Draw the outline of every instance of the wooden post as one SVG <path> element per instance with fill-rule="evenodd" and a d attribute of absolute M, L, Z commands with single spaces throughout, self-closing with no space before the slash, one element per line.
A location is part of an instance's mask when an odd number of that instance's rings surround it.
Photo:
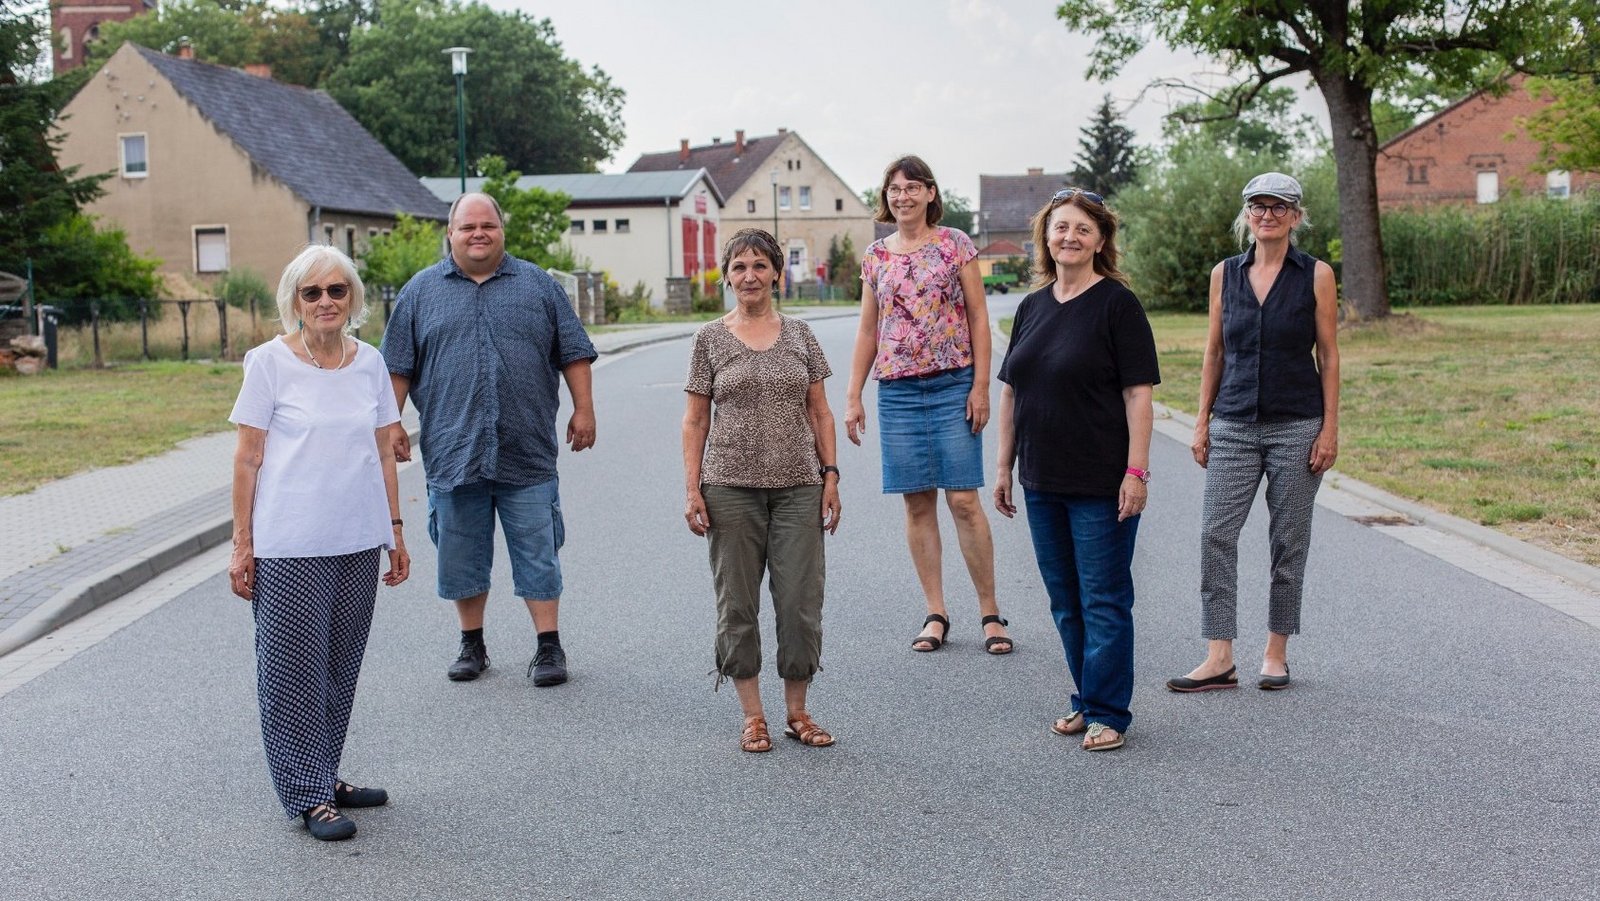
<path fill-rule="evenodd" d="M 181 360 L 187 361 L 189 347 L 188 316 L 189 308 L 192 302 L 187 300 L 178 301 L 182 322 Z"/>
<path fill-rule="evenodd" d="M 218 311 L 220 338 L 220 359 L 225 360 L 230 359 L 230 348 L 227 324 L 227 304 L 225 300 L 219 299 L 214 301 Z"/>
<path fill-rule="evenodd" d="M 103 363 L 99 332 L 100 306 L 99 301 L 91 301 L 91 324 L 93 344 L 94 368 L 103 368 Z"/>
<path fill-rule="evenodd" d="M 149 350 L 148 335 L 148 301 L 140 298 L 139 303 L 141 337 L 142 359 L 148 361 L 151 359 Z"/>

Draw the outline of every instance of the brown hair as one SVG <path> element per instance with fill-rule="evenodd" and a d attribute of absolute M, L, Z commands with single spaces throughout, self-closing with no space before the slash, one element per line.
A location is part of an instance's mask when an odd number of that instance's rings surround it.
<path fill-rule="evenodd" d="M 725 280 L 729 266 L 735 256 L 753 250 L 765 256 L 773 266 L 781 278 L 784 270 L 782 250 L 774 237 L 768 232 L 759 228 L 743 228 L 738 231 L 728 240 L 724 246 L 720 261 L 720 266 Z"/>
<path fill-rule="evenodd" d="M 1035 214 L 1032 221 L 1032 237 L 1034 245 L 1034 281 L 1032 286 L 1036 289 L 1052 283 L 1056 277 L 1055 263 L 1047 241 L 1049 220 L 1054 211 L 1063 206 L 1074 206 L 1086 213 L 1095 224 L 1104 240 L 1103 248 L 1094 255 L 1092 263 L 1094 272 L 1128 286 L 1128 280 L 1118 267 L 1119 254 L 1115 240 L 1119 222 L 1116 213 L 1103 203 L 1092 200 L 1080 189 L 1067 189 L 1060 192 Z"/>
<path fill-rule="evenodd" d="M 894 160 L 885 170 L 878 194 L 874 221 L 882 223 L 894 223 L 895 219 L 890 211 L 887 196 L 887 189 L 896 174 L 901 174 L 909 181 L 921 183 L 933 190 L 933 196 L 926 210 L 926 223 L 930 226 L 936 226 L 942 218 L 944 209 L 937 183 L 929 166 L 919 156 L 907 155 Z"/>

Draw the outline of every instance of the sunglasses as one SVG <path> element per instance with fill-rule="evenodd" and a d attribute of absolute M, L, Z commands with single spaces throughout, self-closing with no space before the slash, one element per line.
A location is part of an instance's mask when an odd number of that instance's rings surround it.
<path fill-rule="evenodd" d="M 300 298 L 309 303 L 314 303 L 320 300 L 324 292 L 324 288 L 316 285 L 300 288 L 298 292 Z M 336 283 L 326 286 L 326 292 L 330 299 L 337 301 L 343 299 L 349 294 L 350 286 L 345 283 Z"/>
<path fill-rule="evenodd" d="M 1077 188 L 1066 188 L 1055 193 L 1052 198 L 1052 203 L 1069 200 L 1073 197 L 1080 195 L 1097 205 L 1104 206 L 1104 198 L 1099 194 Z"/>

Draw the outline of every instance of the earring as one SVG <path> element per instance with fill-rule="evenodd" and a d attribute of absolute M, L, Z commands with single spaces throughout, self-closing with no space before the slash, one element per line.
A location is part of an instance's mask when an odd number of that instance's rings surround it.
<path fill-rule="evenodd" d="M 297 319 L 297 330 L 303 331 L 303 319 Z"/>

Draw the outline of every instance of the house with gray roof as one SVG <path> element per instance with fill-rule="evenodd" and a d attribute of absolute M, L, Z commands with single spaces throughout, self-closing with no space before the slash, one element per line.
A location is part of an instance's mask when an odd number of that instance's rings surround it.
<path fill-rule="evenodd" d="M 323 92 L 274 82 L 263 66 L 240 70 L 163 54 L 129 43 L 120 48 L 65 106 L 56 126 L 62 137 L 58 161 L 86 173 L 109 172 L 104 195 L 86 209 L 124 229 L 133 248 L 162 259 L 164 272 L 205 281 L 228 270 L 249 268 L 274 285 L 284 265 L 308 242 L 330 243 L 358 257 L 371 237 L 392 228 L 399 214 L 443 222 L 449 209 L 333 99 Z"/>
<path fill-rule="evenodd" d="M 1031 257 L 1033 250 L 1031 219 L 1057 192 L 1067 185 L 1070 177 L 1067 173 L 1046 173 L 1043 168 L 1029 168 L 1025 175 L 979 175 L 978 243 L 981 255 L 991 255 L 985 249 L 999 241 L 1022 248 L 1024 256 Z M 995 249 L 994 254 L 1002 252 L 1003 247 Z"/>
<path fill-rule="evenodd" d="M 579 261 L 590 270 L 606 272 L 625 293 L 642 284 L 656 307 L 665 305 L 667 278 L 699 279 L 703 291 L 716 290 L 714 269 L 719 265 L 719 234 L 724 198 L 704 168 L 684 171 L 633 172 L 618 174 L 581 173 L 520 176 L 515 185 L 520 189 L 536 188 L 569 196 L 567 240 Z M 435 197 L 448 204 L 460 195 L 459 177 L 428 177 L 420 180 Z M 480 191 L 486 179 L 478 177 L 466 179 L 467 191 Z M 505 226 L 512 230 L 518 225 L 512 220 Z"/>

